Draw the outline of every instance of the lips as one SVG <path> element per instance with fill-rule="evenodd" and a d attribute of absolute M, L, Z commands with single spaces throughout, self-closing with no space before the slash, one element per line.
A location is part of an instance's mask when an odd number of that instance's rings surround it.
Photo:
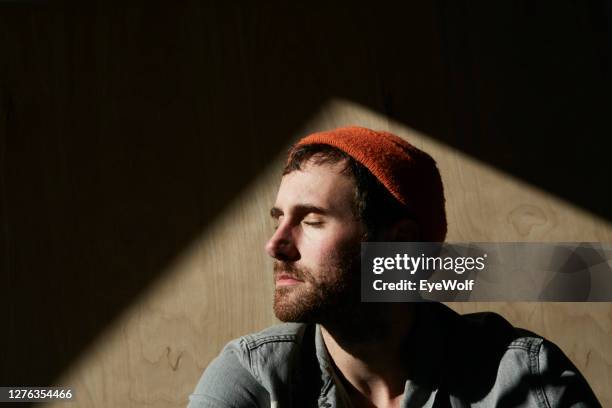
<path fill-rule="evenodd" d="M 292 275 L 285 273 L 281 273 L 276 276 L 276 286 L 285 286 L 294 285 L 304 282 L 293 275 Z"/>

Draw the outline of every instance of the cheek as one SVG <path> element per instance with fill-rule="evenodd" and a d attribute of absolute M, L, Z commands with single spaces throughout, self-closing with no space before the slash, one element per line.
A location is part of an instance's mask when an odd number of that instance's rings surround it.
<path fill-rule="evenodd" d="M 320 240 L 317 242 L 313 242 L 305 243 L 301 249 L 302 261 L 306 264 L 316 267 L 329 262 L 329 260 L 335 252 L 335 246 L 333 241 L 329 240 Z"/>
<path fill-rule="evenodd" d="M 305 241 L 301 251 L 303 262 L 313 265 L 324 265 L 331 266 L 341 263 L 341 257 L 346 256 L 347 252 L 353 254 L 360 249 L 360 236 L 357 231 L 349 233 L 344 229 L 344 234 L 340 233 L 321 234 L 317 240 Z"/>

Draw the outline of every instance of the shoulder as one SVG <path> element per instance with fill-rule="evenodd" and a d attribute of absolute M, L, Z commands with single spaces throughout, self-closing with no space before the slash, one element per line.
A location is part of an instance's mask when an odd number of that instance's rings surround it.
<path fill-rule="evenodd" d="M 268 328 L 256 333 L 252 333 L 230 341 L 216 358 L 211 362 L 202 375 L 194 392 L 190 397 L 190 408 L 203 407 L 211 407 L 270 406 L 270 396 L 274 394 L 274 388 L 278 387 L 278 382 L 286 382 L 290 380 L 290 375 L 287 371 L 298 352 L 308 325 L 295 323 L 285 323 Z"/>
<path fill-rule="evenodd" d="M 246 335 L 232 341 L 226 346 L 221 355 L 229 353 L 234 354 L 244 368 L 248 370 L 258 381 L 265 382 L 265 374 L 271 370 L 275 370 L 287 365 L 299 351 L 309 325 L 301 323 L 284 323 L 267 328 L 259 332 Z"/>
<path fill-rule="evenodd" d="M 305 331 L 308 325 L 303 323 L 285 323 L 269 327 L 259 332 L 248 334 L 241 337 L 229 343 L 230 344 L 238 344 L 246 350 L 253 351 L 265 346 L 267 344 L 299 344 L 303 337 Z"/>
<path fill-rule="evenodd" d="M 517 370 L 523 373 L 522 380 L 524 384 L 530 386 L 541 407 L 597 407 L 601 406 L 587 382 L 578 369 L 556 344 L 540 336 L 529 334 L 517 338 L 510 343 L 500 365 L 501 369 L 511 374 Z M 512 375 L 505 375 L 506 378 L 512 379 Z M 519 387 L 518 379 L 514 379 Z"/>
<path fill-rule="evenodd" d="M 471 367 L 463 372 L 472 379 L 479 378 L 482 387 L 467 386 L 472 392 L 471 399 L 483 401 L 487 404 L 500 405 L 518 405 L 520 400 L 528 406 L 547 407 L 563 407 L 567 406 L 588 407 L 596 407 L 600 406 L 588 384 L 579 371 L 557 345 L 537 334 L 514 326 L 501 316 L 490 312 L 461 315 L 456 326 L 465 334 L 460 344 L 465 356 L 461 364 Z"/>

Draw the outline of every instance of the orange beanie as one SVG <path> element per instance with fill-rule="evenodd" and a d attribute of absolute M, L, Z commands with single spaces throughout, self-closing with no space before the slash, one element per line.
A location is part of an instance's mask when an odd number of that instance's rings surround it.
<path fill-rule="evenodd" d="M 340 149 L 365 167 L 385 186 L 387 190 L 413 214 L 420 227 L 423 241 L 434 242 L 443 242 L 446 236 L 447 228 L 443 187 L 439 171 L 433 158 L 401 138 L 391 133 L 353 126 L 315 133 L 301 139 L 296 145 L 326 144 Z"/>

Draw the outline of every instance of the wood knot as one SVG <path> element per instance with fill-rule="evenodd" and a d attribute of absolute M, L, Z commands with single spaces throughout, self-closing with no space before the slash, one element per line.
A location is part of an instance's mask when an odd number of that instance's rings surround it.
<path fill-rule="evenodd" d="M 522 236 L 526 236 L 530 234 L 533 228 L 544 225 L 548 222 L 548 218 L 543 210 L 533 205 L 523 204 L 517 207 L 508 214 L 508 222 L 513 225 L 516 231 Z"/>

